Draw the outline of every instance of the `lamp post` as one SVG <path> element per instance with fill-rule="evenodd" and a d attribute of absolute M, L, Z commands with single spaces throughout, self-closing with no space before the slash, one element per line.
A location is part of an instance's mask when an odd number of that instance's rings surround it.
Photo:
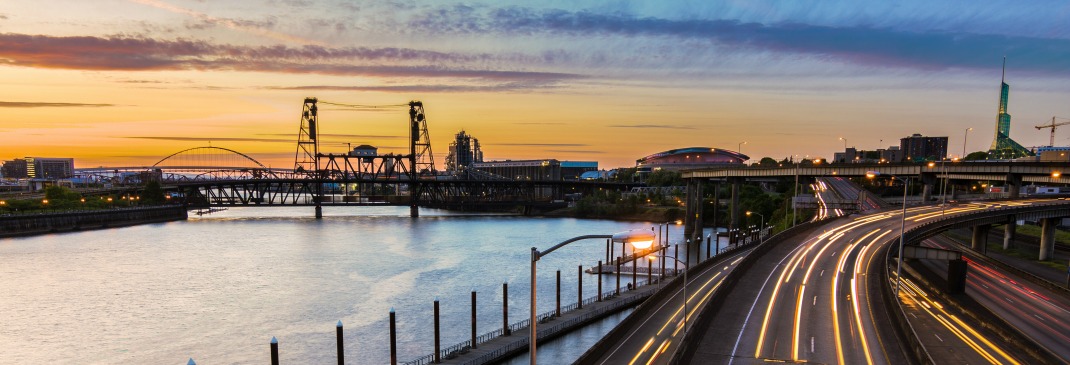
<path fill-rule="evenodd" d="M 907 187 L 909 184 L 909 175 L 905 181 L 904 179 L 904 191 L 902 205 L 901 230 L 900 235 L 897 266 L 896 289 L 896 295 L 898 296 L 900 292 L 901 282 L 901 272 L 903 256 L 903 251 L 905 236 L 905 223 L 907 199 Z M 880 172 L 874 171 L 867 171 L 866 176 L 871 179 L 881 174 Z M 903 180 L 892 174 L 887 174 L 896 179 Z"/>
<path fill-rule="evenodd" d="M 846 153 L 847 145 L 847 139 L 844 137 L 840 137 L 838 138 L 844 142 L 844 149 Z M 845 158 L 846 160 L 846 156 L 845 154 Z"/>
<path fill-rule="evenodd" d="M 665 255 L 649 255 L 647 259 L 655 258 L 673 259 L 677 264 L 681 264 L 684 266 L 683 285 L 683 297 L 684 301 L 683 306 L 683 323 L 684 328 L 683 330 L 685 338 L 688 331 L 687 319 L 688 311 L 688 293 L 687 289 L 688 279 L 687 274 L 689 270 L 688 263 L 680 260 L 674 257 L 670 257 Z M 638 244 L 642 242 L 635 242 L 633 245 L 633 249 L 638 250 L 649 248 L 650 244 L 642 247 Z M 660 246 L 660 251 L 664 252 L 667 246 Z"/>
<path fill-rule="evenodd" d="M 760 231 L 759 230 L 760 243 L 762 243 L 764 236 L 762 235 L 764 232 L 764 215 L 761 214 L 756 212 L 748 211 L 747 210 L 746 215 L 749 216 L 752 214 L 756 214 L 760 216 L 761 220 Z"/>
<path fill-rule="evenodd" d="M 537 261 L 552 252 L 564 246 L 577 241 L 588 239 L 611 239 L 615 242 L 630 243 L 635 247 L 650 247 L 656 238 L 654 233 L 649 230 L 641 229 L 636 229 L 609 235 L 585 235 L 571 238 L 555 245 L 545 251 L 541 252 L 535 247 L 531 248 L 530 312 L 529 325 L 529 346 L 530 364 L 535 365 L 537 356 L 536 350 L 537 330 L 536 305 L 537 301 L 536 280 Z"/>
<path fill-rule="evenodd" d="M 741 154 L 742 154 L 741 150 L 741 146 L 746 144 L 749 142 L 745 141 L 741 141 L 743 142 L 739 142 L 737 146 L 737 152 Z"/>
<path fill-rule="evenodd" d="M 964 143 L 963 148 L 962 159 L 965 160 L 966 154 L 966 144 L 969 130 L 970 131 L 974 129 L 972 127 L 965 129 L 964 138 Z"/>

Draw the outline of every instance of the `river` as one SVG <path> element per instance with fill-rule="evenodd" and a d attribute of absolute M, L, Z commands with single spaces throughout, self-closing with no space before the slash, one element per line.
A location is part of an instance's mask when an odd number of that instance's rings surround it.
<path fill-rule="evenodd" d="M 0 364 L 179 364 L 191 357 L 200 364 L 242 364 L 267 362 L 270 338 L 277 337 L 283 364 L 331 363 L 335 357 L 335 324 L 344 323 L 347 364 L 381 364 L 389 362 L 388 314 L 393 308 L 397 315 L 399 360 L 406 361 L 433 352 L 432 311 L 434 299 L 440 300 L 443 348 L 470 337 L 470 291 L 478 292 L 478 333 L 502 327 L 502 283 L 509 283 L 509 322 L 528 318 L 530 247 L 543 249 L 571 237 L 588 234 L 608 234 L 634 228 L 650 228 L 652 223 L 468 214 L 422 209 L 420 218 L 409 218 L 407 207 L 324 207 L 324 220 L 313 220 L 311 207 L 234 208 L 178 222 L 0 240 L 0 312 L 4 318 L 0 333 Z M 539 264 L 539 312 L 553 309 L 555 270 L 562 270 L 562 296 L 568 304 L 576 298 L 577 265 L 591 266 L 605 256 L 605 240 L 578 241 L 543 258 Z M 546 346 L 546 363 L 570 362 L 625 316 L 619 314 L 584 332 Z M 584 296 L 594 295 L 595 276 L 584 275 Z M 673 227 L 673 237 L 679 237 L 681 227 Z"/>

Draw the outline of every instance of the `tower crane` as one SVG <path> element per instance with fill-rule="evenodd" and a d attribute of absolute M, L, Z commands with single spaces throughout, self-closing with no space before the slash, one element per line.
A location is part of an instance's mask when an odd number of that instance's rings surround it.
<path fill-rule="evenodd" d="M 1057 127 L 1065 125 L 1070 125 L 1070 119 L 1066 118 L 1062 118 L 1053 116 L 1050 124 L 1046 124 L 1035 126 L 1037 130 L 1048 128 L 1050 129 L 1050 141 L 1049 146 L 1054 146 L 1055 136 L 1055 132 Z M 1057 119 L 1067 120 L 1064 122 L 1056 122 Z"/>

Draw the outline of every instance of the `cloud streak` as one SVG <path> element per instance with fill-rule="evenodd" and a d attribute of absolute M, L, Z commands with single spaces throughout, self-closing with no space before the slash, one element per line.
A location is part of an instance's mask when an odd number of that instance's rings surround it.
<path fill-rule="evenodd" d="M 673 37 L 683 40 L 707 42 L 733 49 L 743 49 L 824 56 L 832 60 L 859 64 L 937 70 L 952 68 L 998 68 L 999 57 L 1007 55 L 1021 67 L 1047 73 L 1070 74 L 1070 39 L 953 32 L 927 31 L 918 32 L 865 26 L 830 26 L 783 22 L 767 24 L 726 19 L 694 19 L 682 20 L 624 15 L 619 13 L 604 14 L 587 11 L 543 10 L 520 7 L 473 9 L 468 7 L 430 9 L 428 16 L 414 16 L 407 26 L 434 34 L 450 33 L 473 34 L 497 33 L 516 36 L 563 35 L 587 38 L 620 37 Z"/>
<path fill-rule="evenodd" d="M 296 137 L 291 139 L 254 138 L 236 137 L 206 137 L 156 136 L 128 136 L 120 138 L 135 139 L 160 140 L 167 141 L 183 141 L 206 142 L 256 142 L 279 143 L 296 143 Z"/>
<path fill-rule="evenodd" d="M 113 104 L 105 104 L 83 103 L 73 103 L 51 102 L 10 102 L 0 101 L 0 108 L 33 108 L 56 107 L 107 107 L 116 106 Z"/>
<path fill-rule="evenodd" d="M 325 91 L 369 91 L 382 92 L 405 93 L 449 92 L 454 93 L 479 92 L 502 92 L 525 91 L 534 91 L 542 89 L 551 89 L 561 87 L 556 82 L 549 80 L 528 80 L 515 82 L 497 83 L 482 85 L 445 84 L 410 85 L 388 85 L 366 86 L 342 86 L 320 85 L 296 86 L 272 86 L 263 88 L 273 90 L 302 90 Z"/>
<path fill-rule="evenodd" d="M 669 129 L 692 130 L 697 128 L 689 126 L 669 125 L 643 124 L 634 124 L 632 125 L 610 125 L 607 127 L 616 128 L 626 128 L 649 129 Z"/>
<path fill-rule="evenodd" d="M 298 47 L 276 46 L 241 46 L 183 39 L 166 40 L 138 37 L 115 36 L 109 37 L 32 35 L 5 33 L 0 35 L 0 65 L 61 69 L 120 71 L 192 70 L 272 72 L 277 73 L 388 77 L 450 77 L 483 81 L 552 83 L 584 77 L 577 74 L 470 67 L 465 65 L 493 63 L 499 60 L 489 54 L 466 54 L 391 47 L 376 48 L 364 47 L 333 48 L 311 45 Z"/>

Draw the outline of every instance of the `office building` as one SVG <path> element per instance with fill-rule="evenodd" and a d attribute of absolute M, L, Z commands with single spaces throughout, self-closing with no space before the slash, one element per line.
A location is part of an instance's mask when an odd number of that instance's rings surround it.
<path fill-rule="evenodd" d="M 928 137 L 916 134 L 901 139 L 900 150 L 903 155 L 903 162 L 915 162 L 939 160 L 946 158 L 947 154 L 947 149 L 948 137 Z"/>

